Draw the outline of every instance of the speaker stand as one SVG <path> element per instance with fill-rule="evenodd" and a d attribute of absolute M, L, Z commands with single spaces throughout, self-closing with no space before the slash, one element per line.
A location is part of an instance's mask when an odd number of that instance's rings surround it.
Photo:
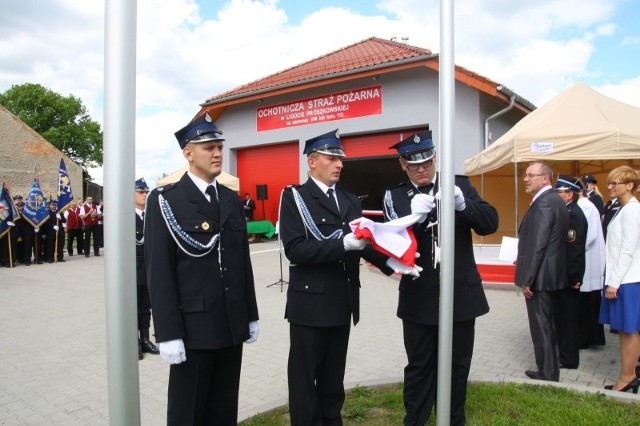
<path fill-rule="evenodd" d="M 262 206 L 263 215 L 263 219 L 261 220 L 265 220 L 265 213 L 264 200 L 265 199 L 261 200 Z"/>
<path fill-rule="evenodd" d="M 280 235 L 278 232 L 278 250 L 279 254 L 280 272 L 280 279 L 268 285 L 267 284 L 267 288 L 277 285 L 280 285 L 280 290 L 282 293 L 283 289 L 283 286 L 288 284 L 288 282 L 283 279 L 283 274 L 282 257 L 282 253 L 280 241 Z"/>

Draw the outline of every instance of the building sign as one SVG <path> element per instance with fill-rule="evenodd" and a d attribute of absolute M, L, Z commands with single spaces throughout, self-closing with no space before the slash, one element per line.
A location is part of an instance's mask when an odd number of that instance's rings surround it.
<path fill-rule="evenodd" d="M 382 114 L 382 86 L 373 86 L 355 90 L 325 95 L 256 109 L 257 131 L 264 131 L 345 119 Z"/>

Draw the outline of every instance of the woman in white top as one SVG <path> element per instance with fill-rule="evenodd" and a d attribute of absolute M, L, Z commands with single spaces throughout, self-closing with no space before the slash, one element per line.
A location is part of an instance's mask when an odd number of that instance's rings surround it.
<path fill-rule="evenodd" d="M 605 386 L 605 389 L 611 389 L 625 392 L 631 389 L 636 394 L 640 383 L 635 373 L 635 366 L 640 356 L 640 288 L 640 204 L 634 195 L 640 182 L 640 173 L 628 166 L 620 166 L 609 173 L 607 186 L 610 198 L 617 198 L 621 206 L 620 210 L 608 225 L 606 241 L 606 263 L 605 284 L 600 315 L 600 323 L 609 324 L 611 328 L 619 331 L 621 364 L 619 375 L 614 385 Z"/>

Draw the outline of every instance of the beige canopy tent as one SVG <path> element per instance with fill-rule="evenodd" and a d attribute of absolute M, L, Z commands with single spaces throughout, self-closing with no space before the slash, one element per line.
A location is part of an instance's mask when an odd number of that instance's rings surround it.
<path fill-rule="evenodd" d="M 239 178 L 222 171 L 222 173 L 216 178 L 217 182 L 223 185 L 236 192 L 239 192 Z M 166 176 L 157 180 L 156 182 L 156 186 L 162 186 L 171 183 L 179 181 L 182 176 L 188 169 L 188 163 L 181 168 Z"/>
<path fill-rule="evenodd" d="M 580 161 L 587 164 L 604 160 L 640 159 L 640 108 L 623 103 L 607 97 L 583 84 L 576 84 L 525 117 L 495 142 L 475 156 L 464 161 L 466 175 L 475 175 L 485 173 L 509 163 L 517 163 L 541 160 L 550 162 L 561 161 Z"/>

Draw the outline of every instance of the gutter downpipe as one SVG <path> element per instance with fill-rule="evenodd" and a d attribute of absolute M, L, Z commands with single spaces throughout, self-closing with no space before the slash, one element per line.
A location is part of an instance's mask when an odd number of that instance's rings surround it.
<path fill-rule="evenodd" d="M 501 92 L 506 94 L 510 94 L 510 102 L 508 106 L 503 109 L 498 111 L 486 119 L 484 125 L 484 149 L 488 148 L 489 144 L 490 135 L 489 128 L 489 121 L 499 116 L 504 114 L 513 108 L 517 99 L 517 95 L 501 85 L 497 85 L 497 90 Z M 484 198 L 484 172 L 481 176 L 481 194 Z M 517 188 L 516 190 L 516 225 L 517 223 L 517 205 L 518 199 Z M 480 246 L 482 246 L 484 236 L 480 236 Z M 516 178 L 517 180 L 517 173 Z M 517 165 L 516 168 L 517 171 Z"/>

